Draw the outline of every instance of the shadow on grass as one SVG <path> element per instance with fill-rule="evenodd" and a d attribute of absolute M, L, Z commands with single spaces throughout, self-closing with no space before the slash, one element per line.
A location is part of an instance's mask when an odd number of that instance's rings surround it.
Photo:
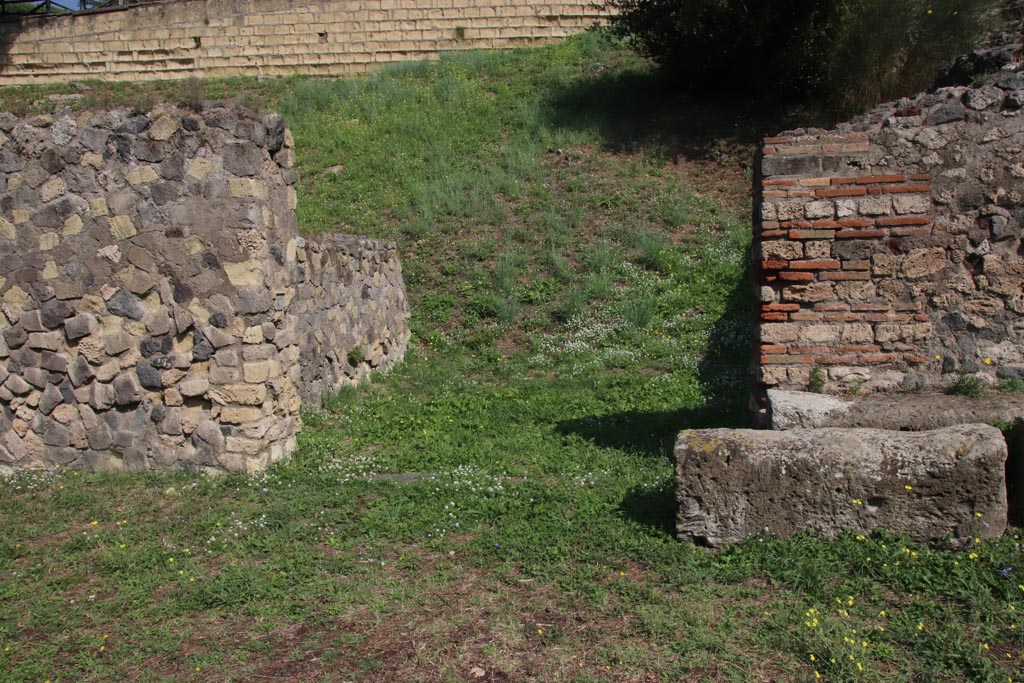
<path fill-rule="evenodd" d="M 560 90 L 550 99 L 551 124 L 558 127 L 591 131 L 599 135 L 608 150 L 633 153 L 642 152 L 664 159 L 674 159 L 681 156 L 691 159 L 715 158 L 730 148 L 753 148 L 760 144 L 761 139 L 798 124 L 805 125 L 821 117 L 788 105 L 768 102 L 756 92 L 722 92 L 710 94 L 685 93 L 668 77 L 660 72 L 643 70 L 598 75 Z"/>
<path fill-rule="evenodd" d="M 699 407 L 657 411 L 627 411 L 587 417 L 561 422 L 556 428 L 559 433 L 580 435 L 601 447 L 637 452 L 652 457 L 673 460 L 673 446 L 680 430 L 720 428 L 748 428 L 755 425 L 749 403 L 753 388 L 752 376 L 754 295 L 752 289 L 751 261 L 748 253 L 745 257 L 746 268 L 729 293 L 724 312 L 712 326 L 706 351 L 698 366 L 698 379 L 706 401 Z M 618 509 L 624 517 L 674 536 L 676 507 L 674 485 L 667 481 L 663 486 L 653 489 L 638 487 L 628 491 Z"/>

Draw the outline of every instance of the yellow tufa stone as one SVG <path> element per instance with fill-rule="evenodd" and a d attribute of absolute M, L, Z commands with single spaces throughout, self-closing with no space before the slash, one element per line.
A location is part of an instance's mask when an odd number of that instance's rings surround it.
<path fill-rule="evenodd" d="M 104 301 L 101 297 L 91 294 L 85 294 L 81 299 L 77 309 L 81 312 L 86 312 L 94 315 L 106 313 L 106 305 Z"/>
<path fill-rule="evenodd" d="M 149 135 L 151 139 L 161 141 L 166 140 L 172 136 L 178 129 L 178 122 L 172 118 L 167 116 L 163 116 L 152 124 L 149 130 Z"/>
<path fill-rule="evenodd" d="M 26 209 L 14 209 L 12 212 L 13 224 L 18 225 L 23 224 L 28 222 L 30 217 L 30 212 Z"/>
<path fill-rule="evenodd" d="M 51 260 L 45 263 L 42 272 L 42 277 L 47 280 L 55 279 L 59 277 L 59 271 L 55 262 Z"/>
<path fill-rule="evenodd" d="M 263 334 L 261 326 L 257 325 L 245 328 L 243 335 L 243 343 L 248 344 L 259 344 L 263 342 Z"/>
<path fill-rule="evenodd" d="M 264 361 L 248 362 L 243 365 L 243 374 L 245 382 L 253 384 L 261 384 L 280 375 L 280 369 L 279 364 L 275 361 Z"/>
<path fill-rule="evenodd" d="M 56 233 L 51 232 L 40 235 L 39 240 L 39 251 L 49 251 L 59 245 L 60 241 L 60 236 Z"/>
<path fill-rule="evenodd" d="M 187 309 L 198 322 L 203 325 L 207 324 L 211 315 L 211 314 L 206 308 L 201 305 L 197 299 L 193 299 L 190 303 Z"/>
<path fill-rule="evenodd" d="M 203 158 L 197 157 L 191 163 L 187 172 L 187 177 L 200 181 L 212 170 L 213 166 L 210 162 Z"/>
<path fill-rule="evenodd" d="M 89 166 L 99 169 L 103 167 L 104 164 L 102 156 L 98 154 L 90 152 L 87 152 L 83 154 L 81 161 L 82 165 Z"/>
<path fill-rule="evenodd" d="M 186 245 L 190 255 L 196 255 L 202 253 L 207 247 L 206 243 L 200 238 L 196 236 L 191 236 L 186 239 Z"/>
<path fill-rule="evenodd" d="M 19 308 L 29 299 L 28 294 L 17 285 L 14 285 L 3 294 L 3 301 L 6 303 Z"/>
<path fill-rule="evenodd" d="M 108 216 L 109 210 L 105 198 L 100 197 L 89 201 L 90 211 L 90 215 L 94 217 Z"/>
<path fill-rule="evenodd" d="M 231 405 L 260 406 L 266 401 L 267 393 L 267 388 L 265 384 L 234 384 L 212 387 L 209 391 L 209 396 L 211 400 L 221 405 L 227 406 Z"/>
<path fill-rule="evenodd" d="M 0 218 L 0 238 L 4 238 L 12 241 L 16 239 L 17 232 L 14 224 L 1 217 Z"/>
<path fill-rule="evenodd" d="M 140 166 L 131 171 L 125 176 L 126 180 L 130 185 L 135 186 L 147 184 L 158 179 L 159 177 L 155 170 L 150 166 Z"/>
<path fill-rule="evenodd" d="M 77 214 L 74 214 L 65 220 L 62 231 L 62 235 L 66 237 L 69 236 L 80 234 L 84 225 L 81 217 Z"/>
<path fill-rule="evenodd" d="M 136 270 L 135 266 L 129 263 L 128 265 L 114 273 L 114 280 L 122 286 L 127 287 L 132 281 L 135 276 Z"/>
<path fill-rule="evenodd" d="M 61 177 L 54 177 L 43 184 L 39 191 L 40 195 L 40 201 L 44 203 L 51 201 L 65 194 L 66 190 L 64 182 Z"/>
<path fill-rule="evenodd" d="M 141 305 L 147 315 L 151 316 L 158 310 L 161 305 L 161 301 L 160 296 L 157 291 L 152 291 L 148 295 L 141 299 Z"/>
<path fill-rule="evenodd" d="M 194 346 L 194 335 L 190 334 L 182 334 L 174 337 L 172 341 L 172 349 L 173 353 L 183 355 L 191 351 Z"/>
<path fill-rule="evenodd" d="M 230 193 L 232 197 L 239 198 L 257 198 L 265 201 L 268 197 L 268 190 L 265 182 L 250 178 L 230 178 L 229 183 Z"/>
<path fill-rule="evenodd" d="M 257 421 L 263 417 L 263 413 L 262 409 L 255 407 L 226 406 L 222 409 L 220 417 L 221 422 L 228 424 L 242 424 Z"/>
<path fill-rule="evenodd" d="M 236 287 L 262 286 L 264 282 L 263 278 L 263 274 L 260 261 L 254 260 L 232 263 L 224 263 L 223 267 L 231 284 Z"/>
<path fill-rule="evenodd" d="M 131 220 L 128 216 L 115 216 L 110 218 L 110 231 L 114 238 L 118 241 L 129 238 L 137 234 L 136 228 Z"/>

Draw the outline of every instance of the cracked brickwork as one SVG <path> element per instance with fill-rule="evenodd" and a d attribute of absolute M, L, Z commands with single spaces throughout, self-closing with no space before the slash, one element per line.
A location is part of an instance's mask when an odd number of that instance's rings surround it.
<path fill-rule="evenodd" d="M 1011 64 L 978 87 L 952 87 L 887 105 L 831 131 L 801 129 L 765 139 L 755 182 L 755 249 L 761 302 L 757 356 L 758 377 L 762 388 L 806 389 L 814 376 L 827 391 L 916 389 L 945 386 L 962 373 L 977 373 L 988 378 L 1024 376 L 1024 264 L 1022 234 L 1024 223 L 1024 75 Z"/>

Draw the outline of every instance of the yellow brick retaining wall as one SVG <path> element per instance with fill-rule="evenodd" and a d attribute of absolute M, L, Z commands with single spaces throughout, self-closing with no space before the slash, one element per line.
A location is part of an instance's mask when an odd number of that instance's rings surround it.
<path fill-rule="evenodd" d="M 433 57 L 444 51 L 480 48 L 502 48 L 560 38 L 591 26 L 607 14 L 600 4 L 585 0 L 545 3 L 509 0 L 485 3 L 481 0 L 390 0 L 309 2 L 301 0 L 180 0 L 119 11 L 0 24 L 0 85 L 21 85 L 84 79 L 124 81 L 185 78 L 191 76 L 274 76 L 298 73 L 331 76 L 362 72 L 384 63 Z"/>

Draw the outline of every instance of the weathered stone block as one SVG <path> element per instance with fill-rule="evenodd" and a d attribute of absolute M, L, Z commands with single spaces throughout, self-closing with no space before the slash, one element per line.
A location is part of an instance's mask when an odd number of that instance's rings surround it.
<path fill-rule="evenodd" d="M 87 336 L 95 332 L 98 327 L 97 319 L 89 313 L 80 313 L 64 321 L 64 325 L 65 335 L 70 342 Z"/>
<path fill-rule="evenodd" d="M 1006 445 L 999 430 L 986 425 L 961 425 L 932 431 L 916 433 L 866 429 L 828 429 L 784 431 L 724 430 L 682 431 L 676 444 L 677 528 L 679 537 L 715 546 L 729 545 L 761 533 L 784 538 L 805 531 L 830 538 L 846 531 L 867 533 L 880 528 L 922 542 L 964 544 L 974 538 L 995 538 L 1005 530 L 1007 513 L 1004 468 Z"/>
<path fill-rule="evenodd" d="M 113 386 L 115 394 L 115 401 L 117 405 L 124 406 L 136 404 L 141 400 L 142 390 L 137 375 L 130 370 L 126 370 L 118 375 L 113 382 Z"/>
<path fill-rule="evenodd" d="M 178 392 L 184 397 L 190 397 L 203 396 L 210 387 L 210 383 L 208 379 L 204 378 L 195 378 L 181 381 L 176 387 Z"/>
<path fill-rule="evenodd" d="M 933 393 L 907 394 L 874 394 L 852 397 L 827 395 L 800 391 L 768 390 L 772 430 L 782 430 L 804 428 L 845 427 L 858 427 L 896 430 L 923 431 L 966 423 L 982 423 L 991 425 L 1012 424 L 1024 416 L 1024 396 L 1015 394 L 991 395 L 972 397 Z"/>
<path fill-rule="evenodd" d="M 263 157 L 262 151 L 253 143 L 247 141 L 230 143 L 223 150 L 223 161 L 225 170 L 238 176 L 254 176 L 258 174 L 262 165 Z"/>

